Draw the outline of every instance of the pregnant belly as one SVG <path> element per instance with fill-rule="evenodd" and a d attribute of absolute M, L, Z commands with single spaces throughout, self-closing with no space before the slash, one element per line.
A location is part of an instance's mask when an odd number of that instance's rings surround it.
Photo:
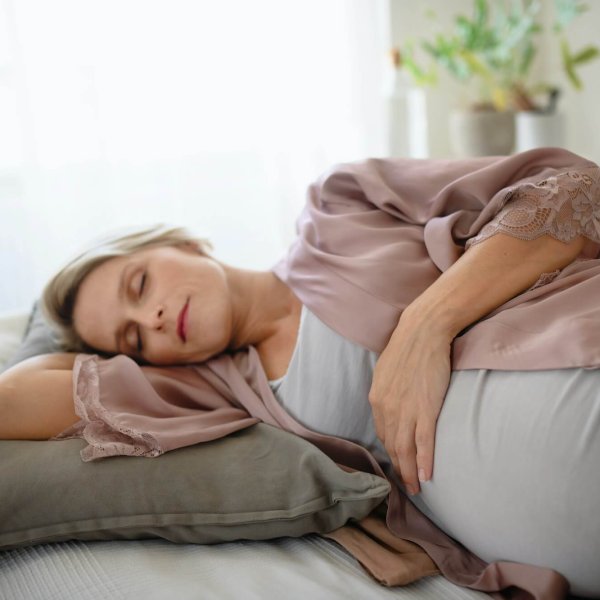
<path fill-rule="evenodd" d="M 421 484 L 422 493 L 409 499 L 443 530 L 487 562 L 502 560 L 522 562 L 555 569 L 570 580 L 574 595 L 600 595 L 600 490 L 600 370 L 563 369 L 542 371 L 492 371 L 480 370 L 454 371 L 437 425 L 433 480 Z"/>

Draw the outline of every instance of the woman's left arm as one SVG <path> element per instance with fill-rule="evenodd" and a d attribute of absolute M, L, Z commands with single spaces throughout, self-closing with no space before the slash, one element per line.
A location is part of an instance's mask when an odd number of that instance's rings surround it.
<path fill-rule="evenodd" d="M 462 330 L 533 285 L 542 273 L 564 268 L 582 252 L 586 239 L 580 235 L 567 244 L 546 234 L 534 240 L 522 240 L 503 233 L 496 234 L 472 246 L 448 269 L 404 310 L 396 328 L 375 366 L 369 398 L 373 413 L 377 436 L 382 440 L 395 468 L 410 493 L 419 493 L 419 480 L 426 481 L 432 477 L 436 424 L 448 386 L 451 372 L 450 357 L 452 340 Z"/>

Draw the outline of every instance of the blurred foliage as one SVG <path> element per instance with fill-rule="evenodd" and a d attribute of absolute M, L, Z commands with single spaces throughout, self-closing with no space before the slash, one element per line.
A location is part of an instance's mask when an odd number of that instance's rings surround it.
<path fill-rule="evenodd" d="M 531 84 L 530 79 L 530 70 L 538 49 L 539 36 L 544 31 L 540 21 L 541 2 L 537 0 L 473 0 L 473 14 L 471 18 L 461 14 L 454 17 L 453 30 L 446 34 L 438 33 L 433 40 L 421 41 L 420 46 L 430 58 L 430 64 L 425 67 L 416 59 L 415 40 L 408 40 L 400 49 L 402 64 L 417 85 L 434 85 L 437 81 L 436 66 L 446 70 L 459 81 L 465 82 L 476 80 L 481 88 L 479 105 L 493 107 L 498 110 L 514 109 L 529 110 L 539 109 L 532 97 L 543 91 L 550 93 L 555 100 L 558 93 L 556 87 L 543 83 Z M 577 73 L 578 67 L 598 57 L 600 52 L 596 46 L 589 45 L 576 51 L 571 48 L 565 34 L 565 29 L 579 16 L 589 8 L 585 3 L 575 0 L 554 0 L 555 17 L 552 29 L 554 38 L 558 43 L 564 71 L 570 83 L 577 89 L 582 89 L 582 83 Z M 429 8 L 426 13 L 430 19 L 435 19 L 435 13 Z"/>

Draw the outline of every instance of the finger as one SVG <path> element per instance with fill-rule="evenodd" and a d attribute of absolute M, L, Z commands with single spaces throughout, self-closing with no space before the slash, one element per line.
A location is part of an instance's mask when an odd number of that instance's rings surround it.
<path fill-rule="evenodd" d="M 385 447 L 385 424 L 383 408 L 379 404 L 371 388 L 368 396 L 369 402 L 371 405 L 371 412 L 373 417 L 373 421 L 376 435 Z"/>
<path fill-rule="evenodd" d="M 417 474 L 416 455 L 415 432 L 415 426 L 405 426 L 396 432 L 394 439 L 393 456 L 394 456 L 399 474 L 406 487 L 409 494 L 414 494 L 418 493 L 420 488 Z"/>
<path fill-rule="evenodd" d="M 417 424 L 415 435 L 416 449 L 416 462 L 418 473 L 418 477 L 421 482 L 430 480 L 432 478 L 435 443 L 435 434 L 436 422 L 430 418 L 422 417 Z"/>

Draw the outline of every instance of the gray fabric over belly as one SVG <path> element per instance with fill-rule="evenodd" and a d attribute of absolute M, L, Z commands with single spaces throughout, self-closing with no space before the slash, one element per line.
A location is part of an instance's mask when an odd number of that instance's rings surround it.
<path fill-rule="evenodd" d="M 573 595 L 600 597 L 600 369 L 574 368 L 542 371 L 498 371 L 480 370 L 454 371 L 437 425 L 433 480 L 422 484 L 422 493 L 410 499 L 441 528 L 486 561 L 511 560 L 553 568 L 570 579 Z"/>
<path fill-rule="evenodd" d="M 433 480 L 421 484 L 421 493 L 410 500 L 442 529 L 486 561 L 510 560 L 553 568 L 569 578 L 574 595 L 600 596 L 600 404 L 600 369 L 573 368 L 541 371 L 497 371 L 481 370 L 453 371 L 437 428 Z M 285 377 L 270 383 L 277 399 L 296 419 L 312 430 L 349 439 L 365 445 L 381 463 L 389 459 L 376 436 L 368 396 L 377 355 L 343 338 L 303 307 L 297 344 Z"/>

